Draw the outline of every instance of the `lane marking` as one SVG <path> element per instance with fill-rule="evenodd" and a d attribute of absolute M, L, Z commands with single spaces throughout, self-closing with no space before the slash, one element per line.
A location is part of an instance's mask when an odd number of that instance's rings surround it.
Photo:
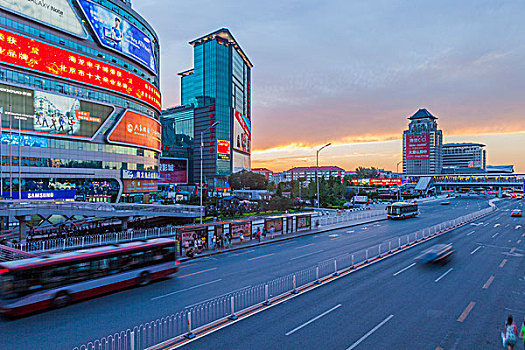
<path fill-rule="evenodd" d="M 521 239 L 519 239 L 518 241 L 517 239 L 517 244 L 520 244 L 521 243 Z"/>
<path fill-rule="evenodd" d="M 412 263 L 412 264 L 393 274 L 393 276 L 396 276 L 401 273 L 416 265 L 416 263 Z"/>
<path fill-rule="evenodd" d="M 478 246 L 477 248 L 473 250 L 470 254 L 472 255 L 477 251 L 482 248 L 482 246 Z"/>
<path fill-rule="evenodd" d="M 500 232 L 495 233 L 493 236 L 492 234 L 492 238 L 494 238 L 500 234 Z"/>
<path fill-rule="evenodd" d="M 354 230 L 351 230 L 347 231 L 347 233 L 353 233 L 356 231 Z"/>
<path fill-rule="evenodd" d="M 312 243 L 302 246 L 297 247 L 294 249 L 300 249 L 310 246 L 314 245 L 314 243 Z"/>
<path fill-rule="evenodd" d="M 198 264 L 196 263 L 191 263 L 189 264 L 185 264 L 180 266 L 179 268 L 183 268 L 187 267 Z"/>
<path fill-rule="evenodd" d="M 345 350 L 351 350 L 358 346 L 358 345 L 371 335 L 386 323 L 392 318 L 395 316 L 391 314 L 390 316 L 389 316 L 367 333 L 357 341 L 348 348 Z"/>
<path fill-rule="evenodd" d="M 180 276 L 177 277 L 179 278 L 183 278 L 191 276 L 198 274 L 204 273 L 205 272 L 212 271 L 218 269 L 215 267 L 213 268 L 212 268 L 196 272 Z"/>
<path fill-rule="evenodd" d="M 319 315 L 308 321 L 297 327 L 286 333 L 284 334 L 287 336 L 288 336 L 299 330 L 312 323 L 331 312 L 342 306 L 343 305 L 339 304 L 335 306 Z"/>
<path fill-rule="evenodd" d="M 331 238 L 331 240 L 336 240 L 344 237 L 340 236 L 337 236 L 339 237 Z"/>
<path fill-rule="evenodd" d="M 453 270 L 453 268 L 451 268 L 435 280 L 436 283 L 440 281 L 438 280 L 440 280 Z"/>
<path fill-rule="evenodd" d="M 250 250 L 245 252 L 233 254 L 229 255 L 230 257 L 242 255 L 250 253 L 256 251 L 254 250 Z"/>
<path fill-rule="evenodd" d="M 516 249 L 516 247 L 512 247 L 514 248 L 511 248 L 510 253 L 514 253 L 514 252 Z"/>
<path fill-rule="evenodd" d="M 503 267 L 507 261 L 507 259 L 502 259 L 504 260 L 500 263 L 499 268 L 503 268 Z"/>
<path fill-rule="evenodd" d="M 265 255 L 264 255 L 248 259 L 248 261 L 256 260 L 262 258 L 274 255 L 274 253 L 269 254 Z"/>
<path fill-rule="evenodd" d="M 514 228 L 517 229 L 518 229 L 522 227 L 521 225 L 518 225 Z"/>
<path fill-rule="evenodd" d="M 295 242 L 285 242 L 287 243 L 282 243 L 275 246 L 279 246 L 288 245 L 293 243 Z"/>
<path fill-rule="evenodd" d="M 290 259 L 290 261 L 298 259 L 312 255 L 317 254 L 324 251 L 325 250 L 321 250 L 314 252 L 310 253 L 295 257 Z"/>
<path fill-rule="evenodd" d="M 474 302 L 470 302 L 468 306 L 467 306 L 463 312 L 459 317 L 457 320 L 459 322 L 463 322 L 467 317 L 471 311 L 474 307 L 476 303 Z"/>
<path fill-rule="evenodd" d="M 476 230 L 470 232 L 466 235 L 468 236 L 472 235 L 475 231 Z"/>
<path fill-rule="evenodd" d="M 491 284 L 493 281 L 495 277 L 496 276 L 492 275 L 483 286 L 482 289 L 488 289 Z"/>
<path fill-rule="evenodd" d="M 494 225 L 494 229 L 495 228 L 499 226 L 501 225 L 498 223 Z"/>
<path fill-rule="evenodd" d="M 191 287 L 176 291 L 163 295 L 152 298 L 149 300 L 155 300 L 163 298 L 169 296 L 187 291 L 204 286 L 215 283 L 221 281 L 222 281 L 222 279 L 218 279 L 216 280 L 204 283 Z"/>

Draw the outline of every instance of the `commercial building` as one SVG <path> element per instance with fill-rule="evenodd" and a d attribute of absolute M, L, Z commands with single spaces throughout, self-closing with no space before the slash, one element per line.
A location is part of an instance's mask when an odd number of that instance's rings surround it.
<path fill-rule="evenodd" d="M 159 173 L 160 131 L 159 52 L 158 38 L 152 27 L 132 9 L 130 0 L 54 0 L 50 1 L 1 1 L 0 6 L 0 69 L 1 153 L 2 165 L 0 174 L 3 197 L 19 198 L 19 189 L 21 198 L 72 199 L 94 201 L 121 201 L 148 202 L 156 192 Z"/>
<path fill-rule="evenodd" d="M 486 156 L 485 145 L 478 143 L 450 143 L 442 145 L 443 163 L 443 173 L 456 173 L 461 174 L 473 172 L 486 172 Z"/>
<path fill-rule="evenodd" d="M 251 171 L 258 174 L 264 175 L 266 179 L 267 180 L 271 181 L 270 179 L 272 178 L 274 173 L 270 170 L 266 168 L 252 168 Z"/>
<path fill-rule="evenodd" d="M 427 109 L 419 109 L 415 114 L 408 118 L 410 121 L 408 128 L 403 134 L 403 174 L 408 175 L 435 174 L 440 174 L 443 166 L 442 147 L 442 139 L 443 141 L 442 131 L 437 128 L 437 117 L 433 116 Z"/>
<path fill-rule="evenodd" d="M 304 181 L 303 184 L 307 185 L 311 182 L 316 182 L 316 173 L 318 177 L 327 180 L 331 177 L 343 177 L 345 174 L 345 170 L 339 167 L 335 166 L 320 166 L 318 167 L 295 167 L 284 172 L 283 172 L 287 181 Z"/>
<path fill-rule="evenodd" d="M 199 182 L 200 169 L 201 133 L 203 137 L 202 151 L 203 155 L 203 181 L 213 188 L 225 186 L 228 177 L 231 173 L 251 169 L 251 70 L 253 65 L 228 29 L 223 28 L 190 42 L 194 49 L 194 67 L 181 73 L 181 104 L 188 107 L 171 109 L 164 111 L 162 121 L 167 123 L 168 114 L 172 123 L 177 123 L 193 112 L 193 130 L 186 132 L 187 137 L 193 140 L 192 153 L 189 157 L 189 179 L 193 182 Z M 210 129 L 216 121 L 220 124 Z"/>

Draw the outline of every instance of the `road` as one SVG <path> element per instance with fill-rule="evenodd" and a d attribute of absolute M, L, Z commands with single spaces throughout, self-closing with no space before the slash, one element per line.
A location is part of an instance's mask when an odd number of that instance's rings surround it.
<path fill-rule="evenodd" d="M 13 321 L 0 320 L 2 331 L 2 349 L 67 349 L 127 328 L 150 321 L 180 310 L 187 306 L 311 266 L 318 262 L 340 254 L 359 250 L 383 241 L 389 238 L 411 233 L 419 229 L 488 207 L 486 199 L 463 198 L 451 200 L 451 205 L 441 206 L 438 201 L 420 205 L 421 217 L 402 221 L 386 221 L 299 238 L 279 243 L 271 244 L 194 260 L 182 264 L 179 274 L 174 278 L 140 288 L 136 288 L 78 303 L 61 310 L 52 310 Z"/>
<path fill-rule="evenodd" d="M 509 208 L 525 208 L 522 200 L 477 221 L 444 235 L 297 297 L 186 345 L 184 349 L 349 349 L 497 349 L 501 347 L 500 332 L 508 314 L 512 314 L 519 324 L 525 315 L 525 262 L 524 255 L 525 228 L 521 228 L 524 219 L 510 217 Z M 438 243 L 452 243 L 456 251 L 450 263 L 433 266 L 413 265 L 414 259 L 423 249 Z"/>

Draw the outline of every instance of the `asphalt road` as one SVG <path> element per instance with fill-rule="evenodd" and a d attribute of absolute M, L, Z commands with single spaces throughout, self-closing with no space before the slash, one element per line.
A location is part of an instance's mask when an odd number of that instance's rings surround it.
<path fill-rule="evenodd" d="M 303 237 L 283 242 L 256 247 L 194 260 L 184 263 L 176 277 L 144 287 L 131 289 L 71 305 L 64 309 L 48 311 L 13 321 L 0 320 L 0 328 L 2 332 L 1 349 L 69 349 L 87 342 L 161 317 L 178 311 L 187 306 L 311 266 L 318 262 L 341 254 L 359 250 L 373 245 L 392 237 L 411 233 L 419 229 L 488 207 L 487 199 L 461 198 L 452 200 L 449 206 L 442 206 L 437 202 L 427 203 L 420 206 L 421 215 L 414 219 L 399 221 L 385 221 Z M 501 206 L 508 206 L 507 200 Z M 420 286 L 412 285 L 416 290 Z"/>
<path fill-rule="evenodd" d="M 523 218 L 510 218 L 510 208 L 525 209 L 524 201 L 504 203 L 502 210 L 427 242 L 283 303 L 186 345 L 185 349 L 371 349 L 501 349 L 500 333 L 508 313 L 513 314 L 516 322 L 521 323 L 525 315 L 525 258 L 525 230 Z M 456 251 L 450 263 L 433 266 L 413 265 L 415 257 L 423 250 L 437 243 L 452 243 Z"/>

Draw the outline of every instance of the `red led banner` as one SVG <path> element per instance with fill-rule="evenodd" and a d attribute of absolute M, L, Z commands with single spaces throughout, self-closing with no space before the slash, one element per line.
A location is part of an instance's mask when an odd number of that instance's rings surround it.
<path fill-rule="evenodd" d="M 430 158 L 430 134 L 423 134 L 421 135 L 406 135 L 406 160 L 421 160 Z"/>
<path fill-rule="evenodd" d="M 97 60 L 80 55 L 0 29 L 0 61 L 9 64 L 92 85 L 125 94 L 139 99 L 160 111 L 160 92 L 151 84 L 145 80 L 135 76 L 130 73 Z"/>

